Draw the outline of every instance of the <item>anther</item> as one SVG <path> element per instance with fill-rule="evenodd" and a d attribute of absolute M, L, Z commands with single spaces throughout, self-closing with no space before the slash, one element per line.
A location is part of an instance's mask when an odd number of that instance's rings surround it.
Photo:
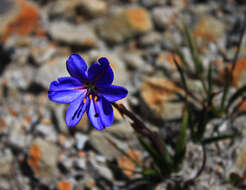
<path fill-rule="evenodd" d="M 94 101 L 97 101 L 98 99 L 98 97 L 96 95 L 94 98 Z"/>
<path fill-rule="evenodd" d="M 90 94 L 89 97 L 90 100 L 92 100 L 92 94 Z"/>
<path fill-rule="evenodd" d="M 83 101 L 84 105 L 86 102 L 86 98 L 84 98 Z"/>

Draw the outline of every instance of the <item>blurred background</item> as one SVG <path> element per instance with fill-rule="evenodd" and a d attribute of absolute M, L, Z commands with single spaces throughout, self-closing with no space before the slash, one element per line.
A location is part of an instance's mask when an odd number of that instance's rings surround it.
<path fill-rule="evenodd" d="M 235 45 L 239 37 L 241 18 L 246 9 L 246 1 L 242 0 L 81 0 L 0 0 L 0 190 L 31 190 L 35 189 L 54 190 L 81 190 L 88 189 L 99 190 L 142 189 L 133 180 L 139 176 L 137 166 L 111 144 L 107 139 L 111 140 L 131 157 L 140 162 L 148 162 L 148 155 L 142 150 L 128 121 L 124 120 L 115 109 L 115 121 L 113 125 L 101 132 L 94 129 L 88 121 L 86 114 L 76 127 L 72 128 L 67 127 L 64 120 L 67 106 L 49 101 L 47 93 L 50 82 L 62 76 L 68 76 L 65 63 L 71 53 L 78 53 L 90 64 L 97 60 L 101 55 L 107 57 L 110 61 L 115 77 L 114 84 L 126 87 L 129 91 L 129 95 L 121 102 L 150 124 L 152 130 L 158 131 L 171 145 L 173 140 L 177 135 L 177 130 L 182 112 L 183 105 L 172 91 L 179 91 L 172 83 L 170 79 L 178 77 L 173 60 L 173 56 L 182 65 L 181 59 L 172 51 L 178 48 L 185 56 L 188 62 L 191 58 L 182 33 L 184 22 L 197 39 L 205 68 L 211 62 L 216 69 L 218 78 L 223 75 L 223 67 L 230 62 L 235 52 Z M 233 144 L 225 142 L 209 147 L 210 154 L 214 156 L 208 159 L 207 169 L 194 189 L 234 189 L 225 182 L 230 171 L 243 171 L 246 167 L 246 150 L 244 137 Z M 195 144 L 189 143 L 187 151 L 188 162 L 184 164 L 183 176 L 190 177 L 197 169 L 195 165 L 199 166 L 201 157 L 201 148 Z M 237 88 L 246 83 L 246 38 L 244 38 L 239 56 L 239 60 L 234 73 L 233 87 Z M 194 91 L 202 96 L 201 84 L 195 80 L 189 79 L 189 85 Z M 166 181 L 157 185 L 144 186 L 144 189 L 165 189 Z M 245 133 L 245 119 L 241 117 L 238 121 L 238 127 Z M 246 109 L 246 104 L 240 108 Z"/>

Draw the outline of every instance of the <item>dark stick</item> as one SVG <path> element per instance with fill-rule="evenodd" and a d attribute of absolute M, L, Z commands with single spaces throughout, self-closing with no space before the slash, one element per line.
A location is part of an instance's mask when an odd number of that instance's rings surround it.
<path fill-rule="evenodd" d="M 118 104 L 114 102 L 110 103 L 122 114 L 128 116 L 133 122 L 131 125 L 137 133 L 142 135 L 148 138 L 151 142 L 156 148 L 162 156 L 164 159 L 166 155 L 166 154 L 165 150 L 161 141 L 161 139 L 159 135 L 155 132 L 153 132 L 145 126 L 146 125 L 131 112 L 122 104 Z"/>

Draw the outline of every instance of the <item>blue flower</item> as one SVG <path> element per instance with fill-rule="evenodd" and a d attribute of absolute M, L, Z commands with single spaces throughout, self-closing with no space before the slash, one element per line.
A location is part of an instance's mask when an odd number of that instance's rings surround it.
<path fill-rule="evenodd" d="M 92 64 L 87 71 L 87 65 L 83 58 L 76 54 L 72 54 L 69 58 L 66 63 L 67 69 L 71 77 L 66 77 L 58 78 L 58 81 L 54 81 L 50 83 L 49 91 L 47 96 L 53 101 L 59 103 L 70 104 L 66 113 L 65 119 L 67 126 L 72 127 L 78 124 L 81 119 L 83 114 L 86 112 L 89 119 L 93 126 L 98 130 L 102 130 L 106 127 L 110 126 L 113 122 L 113 110 L 112 106 L 110 102 L 114 102 L 123 98 L 127 96 L 128 92 L 124 87 L 113 85 L 112 84 L 114 76 L 113 72 L 109 64 L 109 62 L 105 57 L 101 57 L 98 61 Z"/>

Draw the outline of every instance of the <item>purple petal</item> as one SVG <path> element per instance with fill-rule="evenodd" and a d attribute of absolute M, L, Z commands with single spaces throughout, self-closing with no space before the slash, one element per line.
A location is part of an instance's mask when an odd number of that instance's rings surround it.
<path fill-rule="evenodd" d="M 88 71 L 88 77 L 89 81 L 95 83 L 97 85 L 107 85 L 112 84 L 114 77 L 113 71 L 112 70 L 107 59 L 104 57 L 100 58 L 97 62 L 91 65 Z"/>
<path fill-rule="evenodd" d="M 126 88 L 119 86 L 113 85 L 110 85 L 106 86 L 98 86 L 99 92 L 106 100 L 110 102 L 114 102 L 119 100 L 127 96 L 128 92 Z"/>
<path fill-rule="evenodd" d="M 84 104 L 83 100 L 85 96 L 86 93 L 84 93 L 80 96 L 70 104 L 67 110 L 65 120 L 68 127 L 73 127 L 78 124 L 87 108 L 88 102 L 87 100 Z"/>
<path fill-rule="evenodd" d="M 95 102 L 97 106 L 99 111 L 99 115 L 103 124 L 107 127 L 112 125 L 113 123 L 114 118 L 113 115 L 113 110 L 112 106 L 107 100 L 102 97 L 97 101 Z"/>
<path fill-rule="evenodd" d="M 87 112 L 88 117 L 90 121 L 95 128 L 99 130 L 103 130 L 104 128 L 109 126 L 112 125 L 113 121 L 113 109 L 110 103 L 102 97 L 97 100 L 98 101 L 90 100 L 90 104 L 89 108 Z"/>
<path fill-rule="evenodd" d="M 84 85 L 82 83 L 75 78 L 71 77 L 61 77 L 63 78 L 58 78 L 58 81 L 54 81 L 50 83 L 49 91 L 48 92 L 48 96 L 50 99 L 51 100 L 58 103 L 69 103 L 73 102 L 76 98 L 82 94 L 84 90 L 83 90 L 80 88 Z"/>
<path fill-rule="evenodd" d="M 67 69 L 71 76 L 76 78 L 82 81 L 83 81 L 87 79 L 87 65 L 83 58 L 77 54 L 72 54 L 69 58 L 66 63 Z"/>
<path fill-rule="evenodd" d="M 95 105 L 93 100 L 88 101 L 90 102 L 89 105 L 87 112 L 87 114 L 88 118 L 93 126 L 98 130 L 102 130 L 106 127 L 105 126 L 102 122 L 101 118 L 99 116 L 99 112 L 96 106 Z"/>

